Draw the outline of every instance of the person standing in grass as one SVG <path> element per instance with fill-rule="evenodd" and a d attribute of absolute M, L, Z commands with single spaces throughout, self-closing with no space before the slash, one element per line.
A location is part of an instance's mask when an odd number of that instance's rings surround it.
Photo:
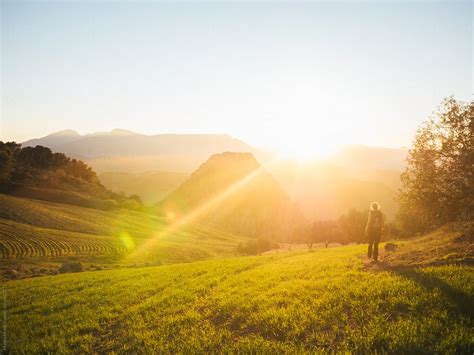
<path fill-rule="evenodd" d="M 383 232 L 384 226 L 384 217 L 381 211 L 380 205 L 376 202 L 373 202 L 370 207 L 368 218 L 365 231 L 368 238 L 369 243 L 368 250 L 368 258 L 373 257 L 374 261 L 378 261 L 378 245 L 380 241 Z"/>

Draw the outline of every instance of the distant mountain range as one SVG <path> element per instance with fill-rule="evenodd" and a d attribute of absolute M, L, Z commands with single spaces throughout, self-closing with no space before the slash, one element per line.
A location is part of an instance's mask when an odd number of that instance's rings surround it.
<path fill-rule="evenodd" d="M 22 146 L 32 146 L 41 145 L 83 160 L 98 172 L 100 181 L 107 187 L 114 191 L 140 195 L 147 204 L 156 203 L 179 186 L 195 170 L 212 155 L 227 152 L 251 152 L 259 162 L 265 163 L 273 157 L 256 149 L 244 142 L 228 135 L 214 134 L 173 134 L 145 135 L 125 130 L 116 129 L 110 132 L 101 132 L 83 135 L 71 130 L 61 131 L 38 139 L 34 139 L 24 142 Z M 400 183 L 399 176 L 404 169 L 408 148 L 398 148 L 372 147 L 361 145 L 344 146 L 326 161 L 309 162 L 304 164 L 298 164 L 293 161 L 280 161 L 270 166 L 269 171 L 287 192 L 300 206 L 304 214 L 310 219 L 336 218 L 351 208 L 366 209 L 370 202 L 377 201 L 381 203 L 386 213 L 392 218 L 396 211 L 395 195 Z"/>
<path fill-rule="evenodd" d="M 169 134 L 145 135 L 119 129 L 115 129 L 110 132 L 101 132 L 83 135 L 71 130 L 57 132 L 41 138 L 29 140 L 21 144 L 25 146 L 33 146 L 40 145 L 48 147 L 55 151 L 84 160 L 98 172 L 114 170 L 140 172 L 154 170 L 161 170 L 181 172 L 191 172 L 212 155 L 227 151 L 256 153 L 255 149 L 249 145 L 228 135 L 222 134 Z"/>
<path fill-rule="evenodd" d="M 115 129 L 109 132 L 99 132 L 82 135 L 73 130 L 66 130 L 53 133 L 44 137 L 29 140 L 22 143 L 22 147 L 40 145 L 48 147 L 55 151 L 64 153 L 84 160 L 98 172 L 110 171 L 133 172 L 143 172 L 156 170 L 191 173 L 204 161 L 212 155 L 228 151 L 235 152 L 251 152 L 260 162 L 271 158 L 271 154 L 263 152 L 240 140 L 225 134 L 167 134 L 145 135 L 122 129 Z M 354 171 L 385 170 L 400 171 L 404 169 L 408 148 L 399 148 L 371 147 L 363 145 L 347 145 L 341 147 L 329 160 L 336 165 Z"/>

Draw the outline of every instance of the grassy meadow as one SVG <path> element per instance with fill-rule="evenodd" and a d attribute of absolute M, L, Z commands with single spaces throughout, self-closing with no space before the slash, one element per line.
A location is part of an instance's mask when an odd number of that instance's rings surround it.
<path fill-rule="evenodd" d="M 306 252 L 301 251 L 268 256 L 219 259 L 192 263 L 143 268 L 108 270 L 6 282 L 8 316 L 7 333 L 8 349 L 15 353 L 60 353 L 109 352 L 121 353 L 180 352 L 285 352 L 328 351 L 438 353 L 472 353 L 474 343 L 473 324 L 474 275 L 472 266 L 462 264 L 404 268 L 385 263 L 381 266 L 368 263 L 364 256 L 365 246 L 346 246 Z"/>
<path fill-rule="evenodd" d="M 308 251 L 296 245 L 292 252 L 275 250 L 261 256 L 237 257 L 235 250 L 236 244 L 249 239 L 195 224 L 171 229 L 168 219 L 126 210 L 109 212 L 1 195 L 0 200 L 3 207 L 0 211 L 0 266 L 5 273 L 12 266 L 23 265 L 30 269 L 29 273 L 3 283 L 6 309 L 6 349 L 12 353 L 121 353 L 296 352 L 344 352 L 472 353 L 474 346 L 473 326 L 474 288 L 472 224 L 452 224 L 430 234 L 407 240 L 397 241 L 398 249 L 394 252 L 382 252 L 380 263 L 369 262 L 365 256 L 366 245 L 339 246 Z M 85 272 L 54 275 L 61 262 L 80 261 Z"/>

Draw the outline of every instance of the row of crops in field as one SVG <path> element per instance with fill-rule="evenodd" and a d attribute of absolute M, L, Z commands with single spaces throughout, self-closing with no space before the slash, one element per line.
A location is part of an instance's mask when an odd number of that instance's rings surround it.
<path fill-rule="evenodd" d="M 30 257 L 61 256 L 91 254 L 122 254 L 128 251 L 126 246 L 112 237 L 91 235 L 37 227 L 27 225 L 11 221 L 0 219 L 0 229 L 1 233 L 0 244 L 0 256 L 3 258 L 21 258 Z"/>
<path fill-rule="evenodd" d="M 163 219 L 149 214 L 140 213 L 126 210 L 122 210 L 112 213 L 91 209 L 68 205 L 47 202 L 9 196 L 0 194 L 0 218 L 40 227 L 55 229 L 88 234 L 103 235 L 111 235 L 119 231 L 125 231 L 138 237 L 147 237 L 153 232 L 167 223 Z"/>
<path fill-rule="evenodd" d="M 141 262 L 164 263 L 186 262 L 205 259 L 213 257 L 234 255 L 237 243 L 248 239 L 219 231 L 208 226 L 190 225 L 167 231 L 168 223 L 163 219 L 149 214 L 127 211 L 106 212 L 66 205 L 13 197 L 0 194 L 0 204 L 5 207 L 0 210 L 0 258 L 6 260 L 35 258 L 52 259 L 59 261 L 65 260 L 71 256 L 82 256 L 86 262 L 99 258 L 103 261 Z"/>

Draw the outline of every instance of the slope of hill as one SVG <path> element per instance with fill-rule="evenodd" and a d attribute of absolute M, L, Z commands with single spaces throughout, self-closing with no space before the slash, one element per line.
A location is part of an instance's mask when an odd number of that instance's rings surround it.
<path fill-rule="evenodd" d="M 264 237 L 280 240 L 289 238 L 293 228 L 297 226 L 302 220 L 299 210 L 295 207 L 286 193 L 272 176 L 264 170 L 250 153 L 235 153 L 228 152 L 221 154 L 216 154 L 203 164 L 180 187 L 161 202 L 159 207 L 164 215 L 171 214 L 181 218 L 187 215 L 196 215 L 196 220 L 206 224 L 214 225 L 221 229 L 240 234 L 253 237 Z"/>
<path fill-rule="evenodd" d="M 80 261 L 87 267 L 91 265 L 106 267 L 142 265 L 146 263 L 156 264 L 193 261 L 222 256 L 235 255 L 236 245 L 249 239 L 196 224 L 192 224 L 171 229 L 172 224 L 167 220 L 147 214 L 126 210 L 107 212 L 73 206 L 14 197 L 0 194 L 0 269 L 4 272 L 21 264 L 26 265 L 31 269 L 31 274 L 19 276 L 31 276 L 36 272 L 38 276 L 46 271 L 55 272 L 63 262 Z"/>
<path fill-rule="evenodd" d="M 110 270 L 15 281 L 6 283 L 8 309 L 7 326 L 8 332 L 7 349 L 14 353 L 106 353 L 212 353 L 217 352 L 270 353 L 339 352 L 374 353 L 471 353 L 473 348 L 474 268 L 465 264 L 450 265 L 441 254 L 442 265 L 417 268 L 402 267 L 371 268 L 362 256 L 365 251 L 365 246 L 347 246 L 307 252 L 297 252 L 258 257 L 246 257 L 137 269 Z M 466 248 L 468 241 L 460 239 L 456 232 L 444 239 L 461 250 Z M 406 260 L 405 248 L 411 248 L 408 240 L 391 257 Z"/>
<path fill-rule="evenodd" d="M 180 186 L 190 175 L 186 173 L 159 171 L 148 171 L 141 173 L 113 172 L 105 172 L 99 175 L 100 182 L 109 189 L 115 192 L 121 192 L 130 195 L 137 195 L 141 197 L 143 202 L 149 205 L 158 203 L 167 195 Z"/>

